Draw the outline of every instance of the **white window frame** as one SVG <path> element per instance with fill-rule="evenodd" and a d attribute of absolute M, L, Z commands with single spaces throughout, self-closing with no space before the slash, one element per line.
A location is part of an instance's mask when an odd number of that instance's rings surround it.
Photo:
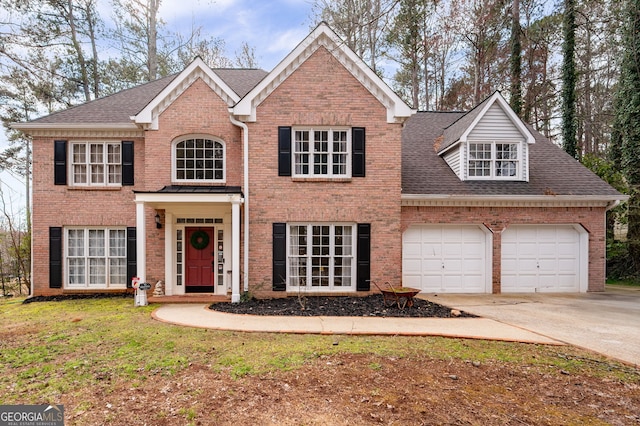
<path fill-rule="evenodd" d="M 127 236 L 125 227 L 71 227 L 65 228 L 64 237 L 64 251 L 65 289 L 126 289 L 128 280 L 127 273 Z M 91 246 L 92 231 L 103 232 L 103 241 L 101 246 Z M 103 260 L 104 273 L 99 275 L 91 274 L 94 266 L 100 268 L 99 262 L 92 265 L 92 260 L 98 261 Z M 79 231 L 83 232 L 80 239 L 81 246 L 70 243 L 70 235 Z M 117 244 L 111 245 L 111 232 L 116 232 L 122 236 L 117 239 Z M 112 282 L 112 277 L 118 275 L 122 278 L 120 282 Z M 74 274 L 72 262 L 81 269 Z M 111 267 L 120 269 L 119 274 L 114 274 Z M 98 253 L 92 253 L 90 249 L 99 249 Z M 95 281 L 95 277 L 103 277 L 103 280 Z M 74 277 L 82 277 L 76 283 Z M 112 261 L 117 261 L 114 265 L 112 265 Z"/>
<path fill-rule="evenodd" d="M 350 178 L 352 173 L 351 167 L 352 157 L 352 133 L 351 128 L 345 127 L 294 127 L 292 130 L 292 176 L 302 178 Z M 319 132 L 327 132 L 327 151 L 321 151 L 317 149 L 320 141 L 316 141 Z M 340 132 L 345 135 L 344 140 L 338 141 L 334 141 L 334 136 Z M 336 150 L 335 142 L 340 143 L 344 143 L 344 151 Z M 344 167 L 344 173 L 336 172 L 333 167 Z M 336 162 L 336 156 L 343 156 L 344 162 Z M 306 133 L 308 137 L 306 141 L 300 137 L 302 133 Z M 321 156 L 326 155 L 326 163 L 322 161 Z M 321 169 L 324 164 L 326 168 L 326 173 Z M 304 142 L 308 143 L 306 147 L 302 145 Z"/>
<path fill-rule="evenodd" d="M 209 135 L 190 135 L 174 140 L 172 144 L 172 181 L 182 183 L 226 183 L 226 168 L 227 164 L 226 157 L 226 145 L 224 141 L 218 138 L 213 137 Z M 178 144 L 189 141 L 197 141 L 199 140 L 213 142 L 213 148 L 199 148 L 197 147 L 184 149 L 193 149 L 195 156 L 190 160 L 191 157 L 178 158 Z M 206 172 L 210 170 L 213 172 L 213 179 L 178 177 L 181 168 L 186 172 L 190 170 L 194 170 L 194 175 L 200 170 Z M 212 168 L 208 170 L 205 163 L 201 169 L 195 164 L 189 168 L 187 163 L 182 167 L 178 168 L 178 161 L 194 161 L 213 161 Z M 211 149 L 214 150 L 214 157 L 208 158 L 204 157 L 206 151 L 203 151 L 203 157 L 198 157 L 196 151 L 200 149 L 205 150 Z M 221 178 L 216 178 L 216 169 L 215 165 L 216 161 L 222 161 Z M 215 149 L 222 149 L 222 158 L 215 158 Z M 220 144 L 220 148 L 216 148 L 216 144 Z"/>
<path fill-rule="evenodd" d="M 475 140 L 467 142 L 466 151 L 466 174 L 468 180 L 523 180 L 523 143 L 520 141 L 489 141 Z M 482 159 L 475 159 L 471 158 L 471 149 L 472 145 L 491 145 L 490 158 Z M 497 158 L 498 150 L 497 152 L 498 145 L 514 145 L 518 148 L 516 158 L 502 159 Z M 483 176 L 475 176 L 471 175 L 472 165 L 473 162 L 489 162 L 489 175 Z M 498 173 L 498 162 L 504 161 L 510 163 L 515 163 L 516 170 L 514 175 L 502 176 Z"/>
<path fill-rule="evenodd" d="M 356 287 L 357 239 L 357 228 L 355 223 L 287 223 L 287 291 L 294 292 L 346 292 L 355 291 Z M 314 238 L 313 231 L 314 227 L 329 227 L 329 234 L 328 254 L 314 252 Z M 350 244 L 336 245 L 336 227 L 350 228 Z M 295 244 L 293 232 L 299 227 L 306 228 L 306 247 Z M 299 271 L 298 266 L 306 269 L 304 276 L 294 272 Z M 346 279 L 350 282 L 345 285 L 338 285 L 337 281 Z M 305 247 L 302 253 L 292 253 L 298 247 Z M 349 250 L 342 250 L 342 254 L 338 253 L 337 247 L 345 248 L 349 246 Z M 314 257 L 317 261 L 326 260 L 325 264 L 314 263 Z M 336 276 L 338 270 L 342 270 L 342 276 Z M 322 248 L 322 242 L 315 247 Z M 341 259 L 340 265 L 336 263 L 337 259 Z M 326 279 L 326 285 L 321 284 Z M 328 274 L 317 275 L 323 272 Z"/>
<path fill-rule="evenodd" d="M 122 143 L 113 141 L 71 141 L 69 152 L 69 166 L 70 186 L 83 187 L 122 187 Z M 102 146 L 102 157 L 100 161 L 94 161 L 92 154 L 92 146 Z M 112 153 L 108 152 L 110 147 L 117 148 L 117 161 L 112 161 Z M 79 158 L 76 154 L 76 147 L 84 147 L 83 158 Z M 94 176 L 101 176 L 102 181 L 94 181 Z M 83 182 L 78 179 L 80 175 L 84 175 L 85 181 Z M 85 169 L 83 174 L 78 170 Z"/>

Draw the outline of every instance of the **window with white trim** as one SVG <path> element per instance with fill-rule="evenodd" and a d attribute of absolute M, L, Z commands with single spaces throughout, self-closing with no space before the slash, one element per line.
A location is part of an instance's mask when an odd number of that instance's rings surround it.
<path fill-rule="evenodd" d="M 95 289 L 126 288 L 127 281 L 126 228 L 66 228 L 65 242 L 66 250 L 65 254 L 66 266 L 67 288 L 74 289 L 80 289 L 84 288 Z"/>
<path fill-rule="evenodd" d="M 352 290 L 355 283 L 353 266 L 355 246 L 354 237 L 354 225 L 320 224 L 290 224 L 288 228 L 288 290 L 292 291 L 303 290 L 307 291 L 312 290 L 324 291 L 335 290 L 343 291 Z"/>
<path fill-rule="evenodd" d="M 71 179 L 72 185 L 79 186 L 120 186 L 122 181 L 121 143 L 95 142 L 75 142 L 71 144 Z"/>
<path fill-rule="evenodd" d="M 469 179 L 504 179 L 517 180 L 521 178 L 521 152 L 520 143 L 484 142 L 470 142 L 468 145 L 468 175 Z"/>
<path fill-rule="evenodd" d="M 173 154 L 173 180 L 180 182 L 225 182 L 225 146 L 223 142 L 204 137 L 202 138 L 191 138 L 178 141 L 174 143 Z"/>
<path fill-rule="evenodd" d="M 351 177 L 351 129 L 293 129 L 293 175 L 299 177 Z"/>

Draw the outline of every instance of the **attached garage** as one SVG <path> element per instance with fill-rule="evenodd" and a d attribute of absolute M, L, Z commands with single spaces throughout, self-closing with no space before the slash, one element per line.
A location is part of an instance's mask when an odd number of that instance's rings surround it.
<path fill-rule="evenodd" d="M 410 226 L 403 235 L 403 285 L 420 289 L 424 292 L 431 293 L 491 293 L 491 254 L 492 238 L 490 233 L 484 226 L 474 225 L 431 225 L 424 224 Z"/>
<path fill-rule="evenodd" d="M 503 293 L 530 292 L 586 292 L 588 284 L 588 233 L 579 225 L 511 225 L 502 233 L 502 256 L 501 289 Z"/>

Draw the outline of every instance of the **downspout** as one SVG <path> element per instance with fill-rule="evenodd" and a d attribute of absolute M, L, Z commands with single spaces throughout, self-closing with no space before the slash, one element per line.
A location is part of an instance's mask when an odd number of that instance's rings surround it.
<path fill-rule="evenodd" d="M 249 266 L 249 162 L 248 158 L 249 152 L 249 141 L 248 126 L 243 122 L 236 120 L 233 115 L 233 111 L 230 109 L 229 111 L 231 123 L 236 126 L 242 128 L 243 140 L 243 155 L 244 181 L 243 185 L 244 201 L 244 243 L 243 264 L 244 272 L 243 283 L 244 291 L 248 291 L 248 286 L 249 278 L 248 274 Z"/>

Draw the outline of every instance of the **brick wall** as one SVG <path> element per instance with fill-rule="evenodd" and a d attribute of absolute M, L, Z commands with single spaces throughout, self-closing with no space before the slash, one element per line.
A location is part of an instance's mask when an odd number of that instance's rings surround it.
<path fill-rule="evenodd" d="M 140 188 L 140 171 L 144 168 L 143 139 L 121 138 L 83 138 L 77 137 L 67 138 L 57 137 L 55 138 L 33 138 L 33 208 L 32 217 L 33 235 L 32 242 L 33 272 L 32 279 L 35 295 L 47 295 L 62 294 L 62 289 L 49 289 L 49 227 L 80 226 L 109 226 L 130 227 L 136 225 L 133 190 Z M 128 186 L 112 189 L 74 189 L 68 186 L 54 185 L 54 169 L 53 162 L 54 140 L 65 140 L 77 142 L 134 140 L 136 176 L 136 186 Z"/>
<path fill-rule="evenodd" d="M 399 282 L 401 261 L 400 200 L 401 125 L 386 123 L 386 110 L 325 48 L 320 48 L 257 107 L 257 123 L 249 123 L 250 153 L 250 247 L 249 262 L 250 289 L 264 296 L 284 296 L 283 292 L 271 292 L 272 278 L 272 222 L 371 223 L 371 279 L 383 281 Z M 350 126 L 366 128 L 366 178 L 354 178 L 346 182 L 324 181 L 297 181 L 291 177 L 278 177 L 278 126 Z"/>
<path fill-rule="evenodd" d="M 476 224 L 486 226 L 493 234 L 493 262 L 492 285 L 494 293 L 500 293 L 501 261 L 501 232 L 512 225 L 521 224 L 581 224 L 589 234 L 589 247 L 588 260 L 589 274 L 588 291 L 604 291 L 605 280 L 606 276 L 605 267 L 606 238 L 605 233 L 605 208 L 591 208 L 530 207 L 523 208 L 489 207 L 449 207 L 402 207 L 402 233 L 412 224 Z"/>

